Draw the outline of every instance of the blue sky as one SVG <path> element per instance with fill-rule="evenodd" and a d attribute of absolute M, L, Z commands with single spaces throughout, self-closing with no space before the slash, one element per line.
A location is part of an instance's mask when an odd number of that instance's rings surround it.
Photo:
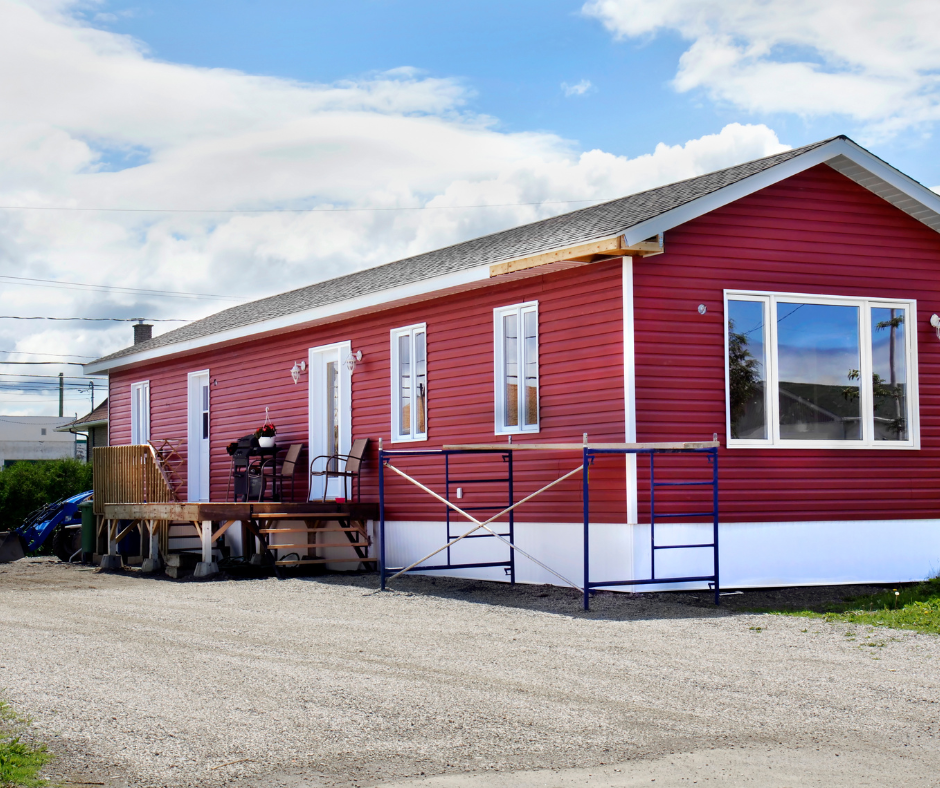
<path fill-rule="evenodd" d="M 806 114 L 801 106 L 789 111 L 760 112 L 711 98 L 703 89 L 679 93 L 673 84 L 679 62 L 690 42 L 674 29 L 618 41 L 596 16 L 585 14 L 582 3 L 563 0 L 457 3 L 393 0 L 351 0 L 347 2 L 230 2 L 165 0 L 161 2 L 111 2 L 83 14 L 90 24 L 139 38 L 160 59 L 211 68 L 219 67 L 310 82 L 333 82 L 403 67 L 414 67 L 431 76 L 460 79 L 470 90 L 468 109 L 492 116 L 505 131 L 547 130 L 574 142 L 582 149 L 595 148 L 630 157 L 647 153 L 660 143 L 674 145 L 715 132 L 730 122 L 765 123 L 792 147 L 839 134 L 848 134 L 915 178 L 932 186 L 940 183 L 940 156 L 929 155 L 935 150 L 931 127 L 921 126 L 889 139 L 874 139 L 857 119 L 843 114 Z M 811 48 L 788 45 L 778 47 L 778 59 L 824 62 Z M 583 94 L 566 97 L 563 85 L 576 86 L 585 80 L 592 86 Z"/>
<path fill-rule="evenodd" d="M 844 132 L 926 186 L 940 186 L 940 161 L 933 135 L 940 116 L 940 12 L 921 0 L 615 0 L 448 3 L 350 0 L 346 3 L 81 0 L 0 0 L 0 205 L 26 206 L 28 210 L 0 212 L 0 282 L 20 313 L 194 320 L 234 302 L 30 286 L 4 275 L 221 295 L 240 300 L 267 295 L 694 175 Z M 1 360 L 46 358 L 54 352 L 96 357 L 128 344 L 128 326 L 103 323 L 65 325 L 3 320 L 0 329 Z M 355 213 L 245 214 L 237 211 L 296 207 L 357 208 Z M 164 208 L 162 213 L 55 212 L 60 208 Z M 0 412 L 17 413 L 7 394 Z M 191 213 L 204 208 L 235 213 Z"/>

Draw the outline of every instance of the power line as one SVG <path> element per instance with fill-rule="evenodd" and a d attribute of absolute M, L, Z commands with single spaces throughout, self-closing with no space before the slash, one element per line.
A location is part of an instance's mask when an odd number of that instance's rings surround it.
<path fill-rule="evenodd" d="M 53 361 L 0 361 L 0 365 L 71 365 L 84 366 L 84 362 Z"/>
<path fill-rule="evenodd" d="M 98 356 L 90 356 L 78 354 L 59 354 L 43 353 L 31 351 L 7 350 L 0 350 L 0 353 L 11 354 L 38 355 L 53 357 L 70 358 L 83 358 L 94 359 Z"/>
<path fill-rule="evenodd" d="M 0 315 L 0 319 L 33 320 L 76 321 L 81 321 L 104 322 L 110 321 L 115 322 L 137 322 L 141 321 L 156 322 L 193 322 L 188 319 L 164 319 L 137 317 L 131 318 L 109 318 L 72 317 L 32 316 L 18 316 Z"/>
<path fill-rule="evenodd" d="M 5 377 L 10 376 L 36 378 L 46 378 L 54 380 L 58 380 L 60 376 L 58 375 L 47 375 L 9 372 L 0 372 L 0 375 Z M 105 379 L 108 377 L 104 375 L 92 376 L 74 376 L 62 375 L 64 381 L 75 380 L 84 381 L 94 379 Z"/>
<path fill-rule="evenodd" d="M 164 297 L 203 298 L 227 300 L 232 301 L 242 301 L 243 299 L 235 297 L 213 294 L 172 291 L 127 287 L 112 285 L 104 285 L 57 280 L 13 276 L 9 275 L 0 275 L 0 279 L 15 280 L 24 285 L 42 287 L 57 287 L 67 289 L 83 289 L 95 291 L 111 291 L 126 294 L 154 295 Z"/>
<path fill-rule="evenodd" d="M 0 206 L 0 210 L 33 210 L 79 212 L 165 213 L 265 214 L 320 213 L 385 212 L 421 211 L 426 210 L 453 210 L 574 204 L 607 202 L 614 198 L 596 199 L 539 201 L 497 204 L 453 205 L 435 205 L 396 207 L 306 208 L 256 209 L 184 209 L 162 208 L 121 208 L 42 206 Z"/>

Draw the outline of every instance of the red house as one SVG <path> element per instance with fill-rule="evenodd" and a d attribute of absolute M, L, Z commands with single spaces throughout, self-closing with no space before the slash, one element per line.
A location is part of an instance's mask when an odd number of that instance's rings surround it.
<path fill-rule="evenodd" d="M 385 449 L 436 449 L 452 444 L 535 443 L 625 442 L 700 441 L 719 435 L 722 585 L 739 587 L 922 579 L 940 566 L 940 328 L 940 221 L 940 197 L 844 137 L 836 138 L 225 310 L 86 365 L 88 373 L 109 372 L 110 445 L 183 437 L 189 501 L 225 501 L 230 472 L 226 444 L 260 426 L 268 406 L 282 445 L 303 442 L 309 457 L 347 450 L 354 438 L 370 438 L 361 498 L 377 500 L 377 439 Z M 649 488 L 647 460 L 616 457 L 591 469 L 592 562 L 599 574 L 635 579 L 649 576 Z M 581 480 L 575 476 L 516 511 L 515 542 L 548 565 L 576 576 L 581 562 Z M 443 505 L 396 477 L 385 481 L 389 562 L 399 566 L 444 543 Z M 564 452 L 529 452 L 515 456 L 515 501 L 557 478 L 580 462 Z M 704 551 L 666 551 L 657 558 L 663 575 L 688 576 L 704 558 Z M 442 462 L 436 457 L 417 457 L 400 467 L 443 494 Z M 694 542 L 700 521 L 677 518 L 656 539 Z M 520 581 L 555 582 L 541 567 L 519 558 L 517 577 Z M 322 482 L 298 472 L 298 498 L 322 496 Z M 463 561 L 501 548 L 490 540 L 461 545 Z M 461 575 L 502 580 L 503 570 L 476 568 Z M 461 505 L 492 503 L 468 486 Z M 678 458 L 665 474 L 699 472 Z M 305 365 L 295 384 L 290 371 Z"/>

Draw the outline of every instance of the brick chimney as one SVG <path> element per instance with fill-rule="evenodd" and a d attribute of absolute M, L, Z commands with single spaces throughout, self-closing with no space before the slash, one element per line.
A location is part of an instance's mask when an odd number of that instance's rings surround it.
<path fill-rule="evenodd" d="M 152 337 L 152 332 L 153 326 L 150 324 L 145 324 L 142 319 L 139 322 L 133 325 L 134 335 L 134 345 L 150 340 Z"/>

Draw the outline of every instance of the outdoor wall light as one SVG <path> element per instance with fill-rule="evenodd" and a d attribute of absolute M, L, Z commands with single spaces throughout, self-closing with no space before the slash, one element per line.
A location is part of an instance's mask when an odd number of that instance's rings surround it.
<path fill-rule="evenodd" d="M 930 325 L 937 331 L 938 339 L 940 339 L 940 318 L 937 314 L 933 314 L 930 319 Z"/>
<path fill-rule="evenodd" d="M 295 362 L 293 366 L 290 371 L 293 382 L 295 384 L 299 383 L 300 374 L 306 370 L 306 361 L 301 361 L 299 362 Z"/>
<path fill-rule="evenodd" d="M 344 362 L 351 374 L 354 372 L 357 365 L 362 359 L 362 351 L 360 350 L 353 353 L 351 352 Z"/>

